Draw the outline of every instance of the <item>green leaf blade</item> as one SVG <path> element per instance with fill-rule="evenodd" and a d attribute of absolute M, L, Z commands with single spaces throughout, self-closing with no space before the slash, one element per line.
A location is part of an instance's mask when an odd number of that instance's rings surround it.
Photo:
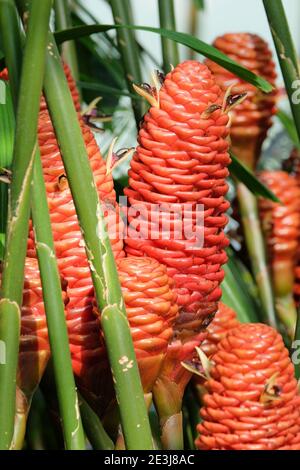
<path fill-rule="evenodd" d="M 186 33 L 178 32 L 160 28 L 142 26 L 124 25 L 88 25 L 79 27 L 72 28 L 55 33 L 55 37 L 58 44 L 71 40 L 98 33 L 102 33 L 112 29 L 117 29 L 122 28 L 152 32 L 160 35 L 165 38 L 172 40 L 188 47 L 212 60 L 241 78 L 246 81 L 252 84 L 263 92 L 268 93 L 274 89 L 271 84 L 263 78 L 256 75 L 221 52 L 212 46 Z"/>
<path fill-rule="evenodd" d="M 254 194 L 265 198 L 277 203 L 281 202 L 275 195 L 273 192 L 257 179 L 255 175 L 243 164 L 239 160 L 232 152 L 230 152 L 232 161 L 229 167 L 229 170 L 233 176 L 234 176 L 241 182 Z"/>

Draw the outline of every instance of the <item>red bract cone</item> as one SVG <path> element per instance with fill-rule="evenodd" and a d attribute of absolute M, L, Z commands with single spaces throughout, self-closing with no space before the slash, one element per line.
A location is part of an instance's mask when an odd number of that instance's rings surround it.
<path fill-rule="evenodd" d="M 105 350 L 100 338 L 100 323 L 93 312 L 93 305 L 94 297 L 93 286 L 83 241 L 71 193 L 66 176 L 54 130 L 48 112 L 40 114 L 38 133 L 44 177 L 45 181 L 56 252 L 60 272 L 68 283 L 68 294 L 70 301 L 66 309 L 66 316 L 68 327 L 73 365 L 79 384 L 96 406 L 101 402 L 104 384 L 102 370 L 107 364 L 103 359 L 105 355 Z M 113 251 L 116 258 L 124 256 L 122 236 L 123 226 L 116 200 L 111 173 L 108 172 L 91 130 L 80 121 L 81 127 L 99 198 L 102 202 L 102 207 L 105 214 Z M 31 256 L 35 256 L 33 231 L 31 230 L 28 245 L 28 252 Z"/>
<path fill-rule="evenodd" d="M 118 260 L 117 266 L 128 318 L 141 377 L 143 388 L 145 393 L 151 392 L 155 381 L 160 371 L 162 363 L 167 351 L 168 346 L 173 334 L 173 325 L 178 312 L 175 293 L 172 289 L 173 282 L 169 277 L 165 266 L 150 258 L 130 257 Z"/>
<path fill-rule="evenodd" d="M 273 285 L 276 297 L 278 314 L 289 330 L 292 335 L 295 326 L 296 314 L 292 296 L 294 280 L 294 272 L 298 251 L 298 243 L 300 239 L 300 214 L 299 210 L 300 200 L 300 189 L 295 178 L 283 171 L 265 171 L 260 174 L 261 181 L 272 190 L 275 195 L 279 198 L 282 204 L 275 203 L 269 200 L 261 198 L 259 202 L 262 225 L 265 234 L 267 245 L 270 265 L 273 281 Z"/>
<path fill-rule="evenodd" d="M 181 64 L 168 74 L 159 92 L 153 92 L 153 105 L 145 117 L 139 133 L 139 145 L 132 160 L 129 175 L 129 188 L 125 191 L 131 206 L 128 213 L 129 229 L 126 250 L 129 255 L 142 256 L 151 256 L 167 266 L 168 273 L 174 280 L 180 312 L 174 328 L 174 340 L 169 347 L 162 371 L 154 389 L 155 399 L 164 425 L 170 415 L 180 414 L 183 391 L 191 376 L 181 365 L 181 361 L 192 358 L 194 350 L 204 338 L 203 332 L 217 310 L 217 303 L 221 295 L 220 284 L 223 278 L 222 264 L 226 262 L 224 247 L 228 244 L 223 229 L 227 221 L 225 214 L 229 204 L 225 199 L 227 188 L 225 179 L 228 175 L 227 165 L 231 162 L 228 153 L 228 116 L 222 109 L 222 92 L 207 67 L 195 61 L 188 61 Z M 132 213 L 136 210 L 142 215 L 143 220 Z M 165 226 L 168 216 L 170 220 L 170 230 Z M 181 226 L 177 216 L 181 214 L 183 221 Z M 157 217 L 158 203 L 161 212 Z M 196 220 L 199 214 L 202 220 Z"/>
<path fill-rule="evenodd" d="M 214 74 L 216 81 L 222 88 L 224 92 L 231 86 L 230 93 L 236 95 L 247 93 L 246 99 L 232 111 L 231 133 L 232 147 L 234 153 L 246 164 L 252 169 L 256 167 L 256 162 L 260 155 L 262 144 L 272 123 L 272 117 L 276 112 L 276 91 L 269 94 L 265 94 L 252 85 L 244 81 L 210 60 L 206 60 L 206 63 Z M 272 54 L 266 42 L 257 35 L 245 33 L 226 34 L 216 39 L 213 45 L 218 49 L 253 72 L 269 81 L 275 88 L 276 74 L 275 64 L 272 59 Z"/>
<path fill-rule="evenodd" d="M 197 428 L 200 434 L 195 445 L 202 450 L 300 450 L 300 400 L 297 389 L 297 381 L 294 376 L 294 368 L 280 335 L 271 327 L 261 324 L 243 324 L 229 332 L 225 338 L 219 343 L 217 352 L 214 356 L 210 377 L 206 384 L 208 391 L 204 398 L 204 407 L 200 410 L 203 421 Z"/>
<path fill-rule="evenodd" d="M 14 445 L 16 449 L 22 447 L 25 433 L 27 416 L 29 411 L 32 397 L 41 379 L 50 355 L 47 326 L 38 264 L 35 259 L 26 258 L 22 309 L 21 310 L 21 331 L 20 340 L 19 363 L 17 381 L 17 392 L 16 417 L 14 439 Z M 64 303 L 67 304 L 66 286 L 66 282 L 62 280 L 62 292 Z"/>

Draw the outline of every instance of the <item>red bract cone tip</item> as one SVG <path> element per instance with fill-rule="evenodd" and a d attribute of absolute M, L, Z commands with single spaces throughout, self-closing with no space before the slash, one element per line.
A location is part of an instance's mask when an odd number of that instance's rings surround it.
<path fill-rule="evenodd" d="M 195 233 L 196 219 L 196 204 L 203 204 L 204 224 L 204 245 L 195 246 L 195 237 L 189 240 L 183 233 L 179 234 L 175 221 L 175 217 L 171 218 L 169 239 L 164 237 L 162 220 L 167 213 L 162 212 L 161 220 L 156 219 L 157 224 L 155 236 L 151 238 L 151 234 L 143 240 L 136 240 L 131 230 L 134 226 L 134 217 L 129 216 L 130 227 L 126 250 L 129 255 L 148 256 L 154 257 L 167 266 L 169 275 L 174 279 L 179 305 L 181 312 L 176 323 L 176 330 L 184 337 L 193 336 L 216 310 L 221 293 L 219 285 L 223 278 L 221 266 L 227 259 L 223 248 L 228 244 L 223 230 L 227 220 L 225 213 L 229 205 L 224 197 L 227 191 L 225 179 L 228 175 L 227 166 L 230 162 L 227 139 L 228 131 L 228 116 L 218 107 L 208 116 L 203 114 L 214 104 L 221 104 L 221 92 L 207 67 L 195 61 L 188 61 L 181 64 L 166 76 L 159 94 L 159 107 L 151 107 L 145 118 L 139 133 L 139 145 L 133 158 L 129 175 L 129 188 L 125 191 L 132 206 L 137 202 L 142 205 L 146 213 L 150 213 L 156 203 L 167 203 L 172 212 L 172 204 L 183 210 L 185 204 L 190 204 L 189 222 Z M 150 224 L 145 229 L 152 229 Z"/>

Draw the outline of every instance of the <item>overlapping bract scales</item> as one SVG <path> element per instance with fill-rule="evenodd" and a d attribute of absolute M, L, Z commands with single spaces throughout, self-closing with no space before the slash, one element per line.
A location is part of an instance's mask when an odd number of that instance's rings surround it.
<path fill-rule="evenodd" d="M 127 315 L 130 327 L 144 392 L 150 392 L 158 375 L 170 341 L 173 334 L 173 325 L 178 312 L 178 307 L 176 303 L 176 294 L 172 289 L 173 283 L 167 272 L 166 267 L 155 260 L 147 257 L 131 257 L 118 260 L 117 265 L 119 277 L 125 302 Z"/>
<path fill-rule="evenodd" d="M 200 450 L 300 450 L 300 400 L 297 389 L 297 381 L 294 376 L 294 367 L 280 335 L 271 327 L 261 324 L 243 324 L 228 333 L 225 338 L 219 343 L 217 352 L 214 356 L 214 364 L 210 373 L 211 377 L 206 384 L 208 391 L 204 398 L 204 405 L 201 411 L 202 423 L 198 425 L 199 436 L 195 443 Z"/>
<path fill-rule="evenodd" d="M 297 259 L 297 255 L 299 251 L 298 246 L 300 238 L 300 213 L 299 209 L 300 199 L 300 188 L 295 177 L 283 171 L 263 171 L 260 175 L 261 181 L 270 188 L 282 203 L 275 203 L 267 199 L 260 198 L 259 204 L 263 230 L 265 233 L 268 250 L 270 264 L 274 275 L 275 290 L 281 292 L 285 283 L 290 292 L 293 284 L 294 273 L 294 269 Z M 284 278 L 276 283 L 276 273 L 284 274 Z"/>
<path fill-rule="evenodd" d="M 140 224 L 141 218 L 137 218 L 129 211 L 129 229 L 126 250 L 129 255 L 144 256 L 151 256 L 167 266 L 169 275 L 174 279 L 179 305 L 181 312 L 176 323 L 176 330 L 188 336 L 198 333 L 209 316 L 214 314 L 221 294 L 220 285 L 223 278 L 222 264 L 226 262 L 226 255 L 223 248 L 228 244 L 223 230 L 227 220 L 225 213 L 228 207 L 225 197 L 227 190 L 226 178 L 228 174 L 227 166 L 230 162 L 227 139 L 228 131 L 228 116 L 217 106 L 212 112 L 212 105 L 220 105 L 222 93 L 206 66 L 195 61 L 185 61 L 168 74 L 159 93 L 159 107 L 151 107 L 145 117 L 139 133 L 139 145 L 132 160 L 129 175 L 129 187 L 126 191 L 131 207 L 136 207 L 144 214 L 141 231 L 148 230 L 146 237 L 137 238 L 134 224 Z M 189 238 L 181 227 L 177 225 L 174 215 L 178 210 L 184 212 L 185 204 L 190 204 L 182 227 L 189 229 L 194 235 Z M 151 211 L 155 210 L 155 204 L 161 204 L 161 216 L 150 223 L 147 219 Z M 202 205 L 200 211 L 203 217 L 203 228 L 200 238 L 195 226 L 201 227 L 201 222 L 196 221 L 197 204 Z M 166 233 L 162 224 L 172 211 L 170 234 Z M 198 241 L 203 234 L 203 243 Z"/>
<path fill-rule="evenodd" d="M 243 81 L 243 80 L 210 60 L 206 60 L 206 63 L 214 74 L 217 83 L 225 91 L 232 86 L 231 90 L 231 94 L 237 94 L 247 93 L 247 97 L 240 105 L 236 106 L 232 112 L 231 133 L 232 145 L 234 153 L 252 168 L 255 166 L 256 160 L 259 156 L 262 144 L 272 123 L 272 117 L 276 111 L 276 90 L 269 94 L 265 94 L 252 85 Z M 216 39 L 213 44 L 219 50 L 254 73 L 266 79 L 275 87 L 276 75 L 276 70 L 268 44 L 261 38 L 255 34 L 243 33 L 228 33 Z"/>
<path fill-rule="evenodd" d="M 219 302 L 218 310 L 213 320 L 210 324 L 207 329 L 207 335 L 201 346 L 202 351 L 203 350 L 207 357 L 212 357 L 216 353 L 218 344 L 221 340 L 225 338 L 226 334 L 231 330 L 239 325 L 239 321 L 237 317 L 236 312 L 231 308 L 221 302 Z"/>
<path fill-rule="evenodd" d="M 25 265 L 25 269 L 23 295 L 23 299 L 21 313 L 21 329 L 20 338 L 19 361 L 17 384 L 24 395 L 30 400 L 32 394 L 40 381 L 50 355 L 50 350 L 47 327 L 40 276 L 38 264 L 36 259 L 26 258 Z M 66 283 L 62 278 L 62 294 L 64 303 L 67 304 L 68 300 L 66 292 Z"/>
<path fill-rule="evenodd" d="M 94 299 L 93 286 L 82 236 L 79 226 L 75 208 L 63 165 L 62 159 L 48 112 L 40 113 L 38 135 L 44 176 L 56 252 L 60 272 L 68 283 L 68 294 L 70 301 L 66 309 L 66 313 L 73 367 L 79 378 L 80 385 L 91 393 L 95 399 L 101 399 L 102 388 L 101 379 L 101 369 L 107 366 L 103 360 L 105 356 L 104 346 L 100 336 L 100 322 L 93 312 L 93 305 Z M 90 129 L 80 119 L 80 123 L 96 186 L 106 220 L 115 258 L 124 257 L 122 236 L 123 224 L 116 201 L 111 174 L 107 172 L 106 166 Z M 30 229 L 30 239 L 28 243 L 28 252 L 29 256 L 35 256 L 34 239 L 34 232 Z"/>

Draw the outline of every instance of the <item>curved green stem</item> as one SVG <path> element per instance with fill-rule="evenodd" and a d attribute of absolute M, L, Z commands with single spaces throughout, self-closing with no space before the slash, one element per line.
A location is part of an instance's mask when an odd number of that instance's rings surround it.
<path fill-rule="evenodd" d="M 116 393 L 120 409 L 121 421 L 127 449 L 153 449 L 150 427 L 131 336 L 114 259 L 106 228 L 101 206 L 99 201 L 87 155 L 85 145 L 76 113 L 53 36 L 49 32 L 49 39 L 46 63 L 45 88 L 46 98 L 61 150 L 73 198 L 85 241 L 86 251 L 90 267 L 99 309 L 102 313 L 101 319 L 111 366 L 115 382 Z"/>
<path fill-rule="evenodd" d="M 300 139 L 300 108 L 298 99 L 299 95 L 300 76 L 297 53 L 290 31 L 289 26 L 283 5 L 281 0 L 263 0 L 263 2 L 276 49 L 286 88 L 297 130 L 299 141 Z"/>
<path fill-rule="evenodd" d="M 172 65 L 175 67 L 180 62 L 179 55 L 178 45 L 177 43 L 162 36 L 161 37 L 162 50 L 164 70 L 167 74 L 170 70 Z M 176 24 L 174 4 L 174 0 L 158 0 L 160 23 L 160 27 L 166 29 L 176 31 Z"/>
<path fill-rule="evenodd" d="M 32 0 L 31 12 L 25 46 L 17 113 L 15 141 L 12 171 L 13 176 L 12 180 L 9 203 L 9 221 L 7 233 L 2 280 L 2 299 L 0 303 L 0 338 L 6 348 L 6 362 L 0 365 L 0 449 L 7 449 L 11 446 L 14 426 L 16 391 L 16 375 L 17 371 L 20 327 L 20 306 L 22 302 L 24 268 L 30 207 L 30 186 L 36 146 L 36 137 L 40 98 L 43 80 L 48 27 L 52 0 Z M 8 14 L 14 14 L 15 10 L 12 0 L 0 1 L 0 11 L 6 3 L 9 7 Z M 3 40 L 5 52 L 9 51 L 12 42 L 6 43 L 6 34 Z M 9 28 L 6 17 L 2 17 L 1 22 L 4 29 Z"/>
<path fill-rule="evenodd" d="M 88 404 L 83 397 L 79 395 L 79 404 L 83 422 L 84 428 L 87 436 L 94 450 L 114 450 L 114 444 L 106 432 L 102 424 L 102 423 L 97 415 Z"/>
<path fill-rule="evenodd" d="M 69 348 L 67 329 L 65 321 L 64 308 L 61 292 L 61 284 L 54 251 L 54 245 L 45 187 L 39 151 L 37 150 L 34 159 L 32 194 L 32 210 L 33 222 L 35 230 L 36 246 L 43 290 L 43 294 L 51 349 L 53 357 L 61 413 L 65 439 L 67 449 L 85 449 L 85 442 L 78 406 Z M 21 442 L 23 425 L 26 421 L 34 388 L 24 401 L 24 406 L 19 407 L 14 440 Z M 14 71 L 17 75 L 13 83 L 13 96 L 18 97 L 18 78 L 20 74 L 22 63 L 13 60 L 18 50 L 8 50 L 6 58 L 11 76 L 11 64 L 15 65 Z M 16 47 L 21 47 L 21 39 L 16 42 Z M 20 31 L 14 32 L 21 38 Z M 46 38 L 48 33 L 46 28 Z"/>
<path fill-rule="evenodd" d="M 142 82 L 142 74 L 140 66 L 140 61 L 138 45 L 135 39 L 135 32 L 130 30 L 121 28 L 117 30 L 118 46 L 123 63 L 127 85 L 129 93 L 132 93 L 132 87 L 133 83 L 140 85 Z M 114 18 L 115 24 L 131 24 L 132 20 L 132 13 L 130 0 L 109 0 Z M 142 102 L 138 102 L 132 99 L 132 106 L 137 124 L 138 126 L 145 112 L 145 104 Z"/>
<path fill-rule="evenodd" d="M 257 284 L 262 306 L 261 319 L 276 328 L 277 323 L 276 318 L 271 280 L 267 265 L 266 256 L 265 245 L 258 214 L 257 199 L 242 183 L 238 183 L 237 188 L 237 195 L 240 209 L 242 224 L 244 229 L 245 239 L 252 267 L 253 274 Z"/>
<path fill-rule="evenodd" d="M 70 0 L 54 0 L 55 20 L 55 24 L 56 30 L 61 30 L 66 29 L 72 26 L 71 18 L 70 5 Z M 76 46 L 74 41 L 70 41 L 62 44 L 62 55 L 64 60 L 69 66 L 71 70 L 73 76 L 76 81 L 79 80 L 79 73 Z"/>

